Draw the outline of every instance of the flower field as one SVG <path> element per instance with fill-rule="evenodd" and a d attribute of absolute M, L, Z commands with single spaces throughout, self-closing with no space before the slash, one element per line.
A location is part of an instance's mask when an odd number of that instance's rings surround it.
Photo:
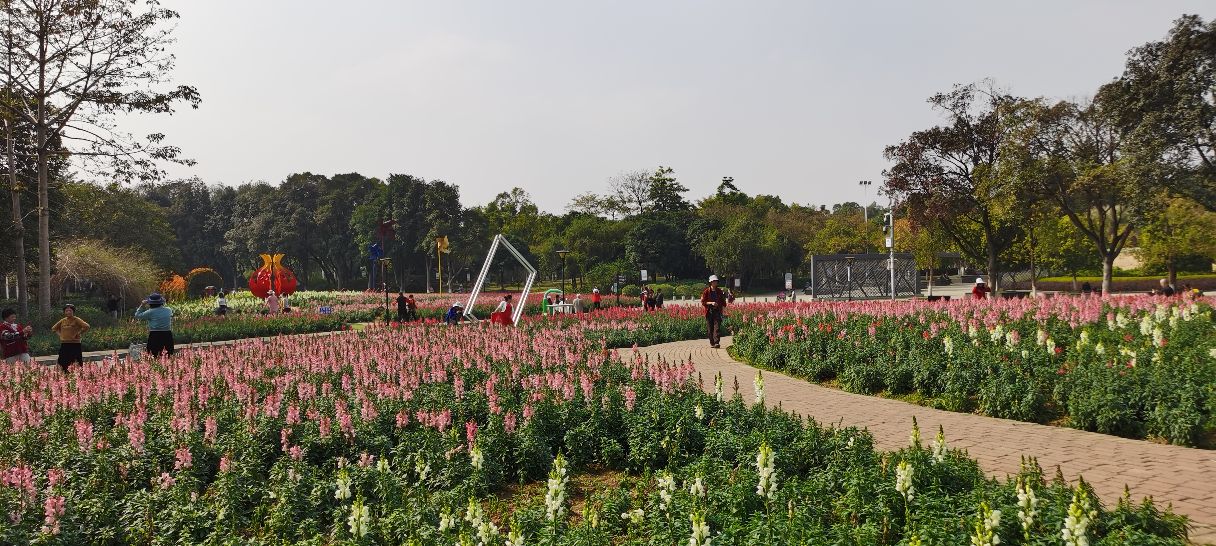
<path fill-rule="evenodd" d="M 987 480 L 974 461 L 914 428 L 907 449 L 878 453 L 867 432 L 826 428 L 778 410 L 744 405 L 735 385 L 697 376 L 690 362 L 652 362 L 607 348 L 607 332 L 629 322 L 624 315 L 586 323 L 539 318 L 520 330 L 485 324 L 461 328 L 420 325 L 385 327 L 321 337 L 282 337 L 179 353 L 171 359 L 89 364 L 72 374 L 18 364 L 0 371 L 0 544 L 39 544 L 646 544 L 1184 544 L 1185 521 L 1131 498 L 1103 507 L 1085 484 L 1074 487 L 1045 475 L 1031 459 L 1020 474 L 1005 481 Z M 695 323 L 672 309 L 647 320 Z M 752 323 L 768 321 L 757 307 Z"/>
<path fill-rule="evenodd" d="M 935 303 L 917 302 L 841 304 L 806 303 L 750 318 L 736 333 L 732 350 L 736 356 L 751 363 L 816 381 L 829 382 L 851 392 L 902 396 L 934 407 L 1032 422 L 1064 424 L 1075 428 L 1134 438 L 1152 438 L 1183 445 L 1212 447 L 1216 438 L 1216 323 L 1209 303 L 1141 296 L 1107 299 L 1087 297 Z"/>

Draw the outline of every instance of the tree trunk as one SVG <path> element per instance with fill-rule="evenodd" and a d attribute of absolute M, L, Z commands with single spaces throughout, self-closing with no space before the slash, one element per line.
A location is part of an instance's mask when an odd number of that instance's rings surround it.
<path fill-rule="evenodd" d="M 38 267 L 39 283 L 38 305 L 40 316 L 44 318 L 51 316 L 51 254 L 49 236 L 49 188 L 48 155 L 46 151 L 47 138 L 43 120 L 40 120 L 37 139 L 38 147 L 37 157 L 38 175 L 38 227 L 39 261 Z"/>
<path fill-rule="evenodd" d="M 1001 289 L 1001 284 L 997 267 L 997 255 L 991 243 L 989 243 L 987 252 L 988 256 L 987 265 L 990 286 L 992 294 L 994 298 L 998 296 Z"/>
<path fill-rule="evenodd" d="M 11 122 L 6 124 L 6 134 L 8 161 L 7 165 L 12 203 L 12 241 L 16 260 L 17 298 L 21 316 L 28 319 L 29 315 L 29 301 L 26 256 L 25 257 L 23 216 L 20 198 L 21 194 L 17 179 L 12 130 Z"/>
<path fill-rule="evenodd" d="M 1034 232 L 1032 228 L 1029 232 L 1029 238 L 1030 246 L 1029 250 L 1030 264 L 1030 272 L 1031 276 L 1030 281 L 1030 289 L 1031 297 L 1037 297 L 1037 274 L 1034 249 Z"/>
<path fill-rule="evenodd" d="M 1172 253 L 1167 256 L 1167 270 L 1168 284 L 1171 286 L 1176 286 L 1177 276 L 1177 266 L 1176 266 L 1173 254 Z"/>
<path fill-rule="evenodd" d="M 1113 263 L 1116 255 L 1108 252 L 1103 258 L 1102 295 L 1108 295 L 1111 293 L 1113 272 Z"/>

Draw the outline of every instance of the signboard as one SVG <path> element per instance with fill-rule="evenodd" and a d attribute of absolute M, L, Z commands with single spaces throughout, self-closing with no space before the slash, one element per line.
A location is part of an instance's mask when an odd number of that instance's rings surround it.
<path fill-rule="evenodd" d="M 793 277 L 792 273 L 785 273 L 785 290 L 793 290 Z"/>
<path fill-rule="evenodd" d="M 330 306 L 323 306 L 319 308 L 319 313 L 323 315 L 328 315 L 333 313 L 333 308 Z"/>
<path fill-rule="evenodd" d="M 640 274 L 641 281 L 648 281 L 648 270 L 642 270 L 641 269 Z"/>
<path fill-rule="evenodd" d="M 893 245 L 893 240 L 892 236 L 888 235 L 885 239 L 885 244 L 886 248 L 891 248 Z"/>
<path fill-rule="evenodd" d="M 626 281 L 625 276 L 620 274 L 617 278 L 617 283 L 621 284 L 623 285 Z"/>
<path fill-rule="evenodd" d="M 612 286 L 612 293 L 618 293 L 618 287 L 617 283 L 614 283 Z"/>
<path fill-rule="evenodd" d="M 741 287 L 741 279 L 739 278 L 735 278 L 734 281 L 734 287 L 737 289 Z"/>

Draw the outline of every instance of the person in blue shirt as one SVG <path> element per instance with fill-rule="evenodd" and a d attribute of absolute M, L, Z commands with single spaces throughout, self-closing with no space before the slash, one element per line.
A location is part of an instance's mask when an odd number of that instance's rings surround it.
<path fill-rule="evenodd" d="M 463 320 L 464 314 L 462 306 L 459 302 L 455 302 L 449 309 L 447 313 L 445 314 L 444 319 L 445 324 L 457 324 Z"/>
<path fill-rule="evenodd" d="M 134 317 L 138 320 L 147 321 L 149 330 L 147 341 L 147 351 L 154 356 L 159 356 L 163 353 L 174 354 L 174 340 L 171 328 L 171 322 L 173 314 L 173 310 L 165 305 L 166 301 L 162 295 L 154 292 L 145 299 L 135 311 Z"/>

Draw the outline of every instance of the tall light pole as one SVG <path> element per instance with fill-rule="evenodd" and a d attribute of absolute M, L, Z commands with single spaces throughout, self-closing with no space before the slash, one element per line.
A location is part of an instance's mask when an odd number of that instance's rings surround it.
<path fill-rule="evenodd" d="M 868 223 L 868 204 L 864 203 L 864 201 L 868 200 L 868 188 L 872 185 L 872 181 L 866 180 L 862 180 L 864 181 L 859 181 L 859 185 L 863 188 L 863 216 L 864 220 Z"/>
<path fill-rule="evenodd" d="M 564 249 L 555 251 L 560 256 L 562 264 L 561 267 L 561 287 L 563 298 L 565 295 L 565 284 L 566 262 L 566 255 L 571 251 Z"/>

